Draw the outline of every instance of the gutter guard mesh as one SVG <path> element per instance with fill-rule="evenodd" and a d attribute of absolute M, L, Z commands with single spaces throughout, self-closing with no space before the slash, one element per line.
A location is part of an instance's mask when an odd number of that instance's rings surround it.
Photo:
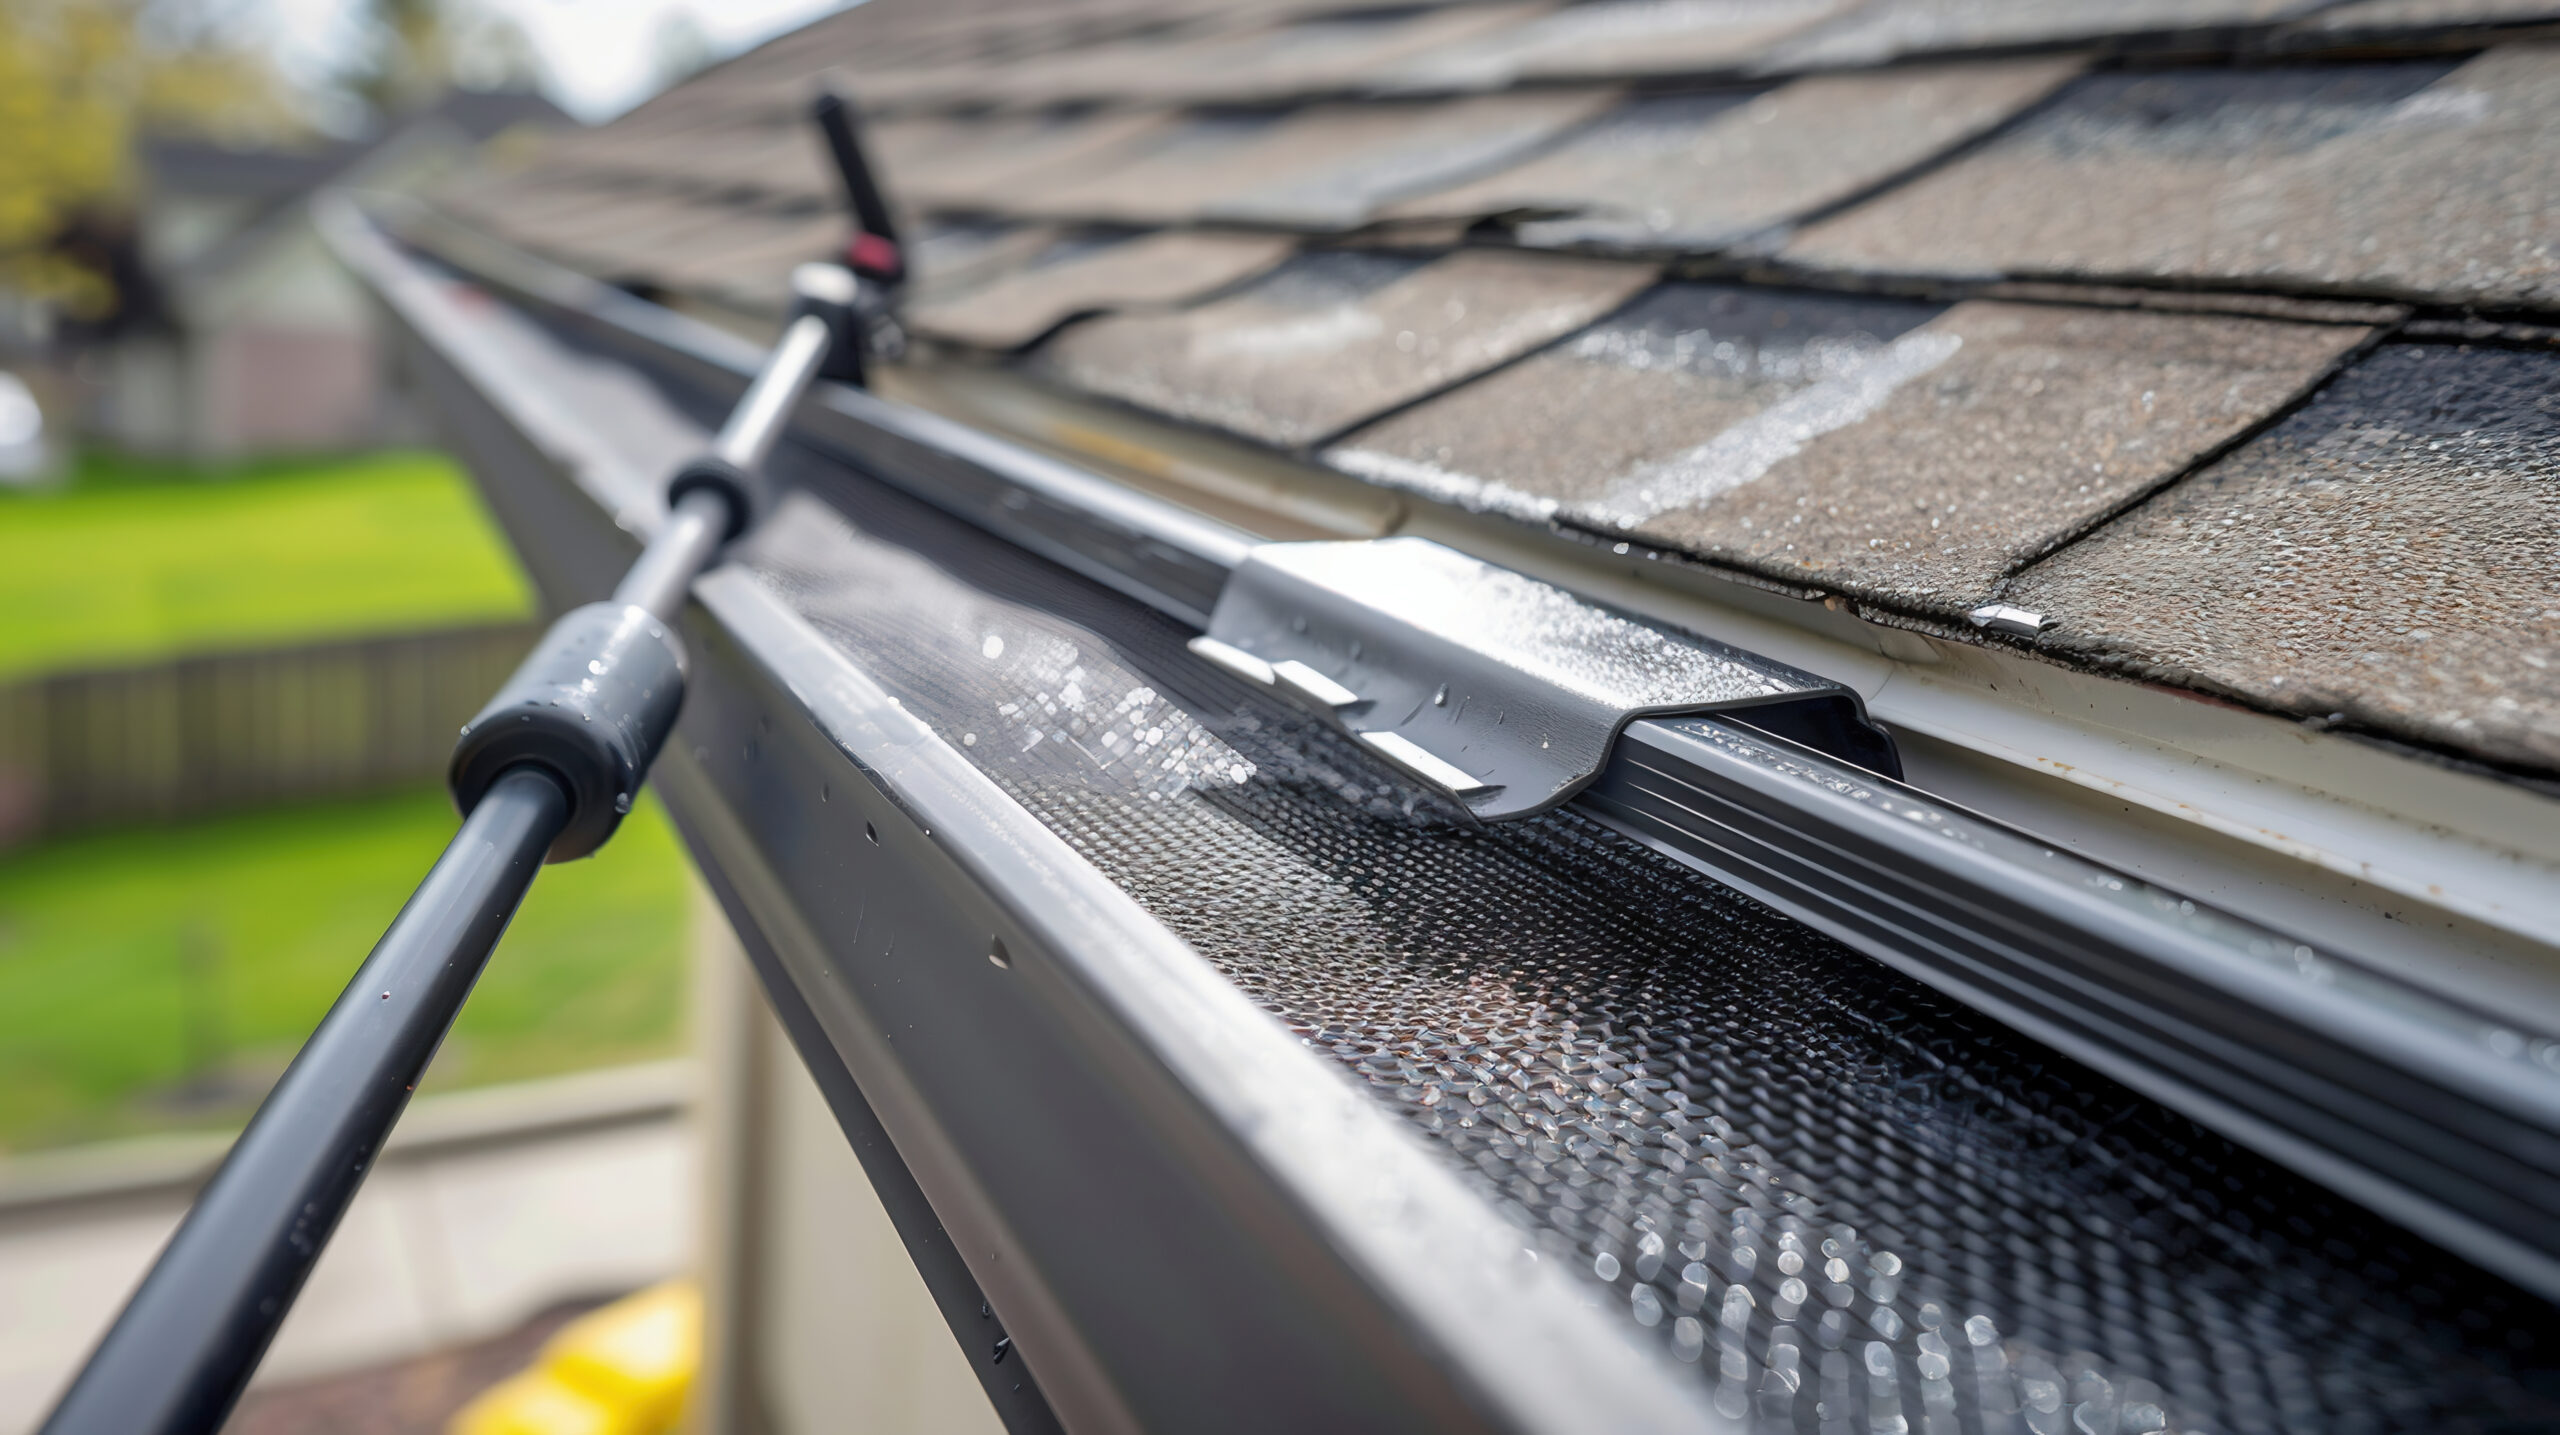
<path fill-rule="evenodd" d="M 886 490 L 795 454 L 809 491 L 757 540 L 750 560 L 778 592 L 992 778 L 1463 1171 L 1539 1251 L 1697 1370 L 1702 1397 L 1760 1430 L 1818 1432 L 2503 1431 L 2560 1428 L 2551 1307 L 1910 981 L 1568 810 L 1496 829 L 1467 826 L 1322 726 L 1275 708 L 1181 649 L 1189 630 Z"/>

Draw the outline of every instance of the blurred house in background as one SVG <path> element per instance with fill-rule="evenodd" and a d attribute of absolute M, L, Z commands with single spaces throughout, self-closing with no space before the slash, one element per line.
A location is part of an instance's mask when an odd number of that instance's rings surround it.
<path fill-rule="evenodd" d="M 131 229 L 97 237 L 121 293 L 117 313 L 101 322 L 61 333 L 87 436 L 129 452 L 201 459 L 301 451 L 341 450 L 420 437 L 376 359 L 370 315 L 351 279 L 323 253 L 309 218 L 308 199 L 327 185 L 391 192 L 416 188 L 524 132 L 573 122 L 538 93 L 454 91 L 370 140 L 324 143 L 290 149 L 235 149 L 197 140 L 147 139 L 139 146 L 140 187 Z"/>

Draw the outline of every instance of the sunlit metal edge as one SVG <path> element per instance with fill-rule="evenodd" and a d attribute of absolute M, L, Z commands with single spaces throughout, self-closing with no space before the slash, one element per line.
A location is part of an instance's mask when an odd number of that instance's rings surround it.
<path fill-rule="evenodd" d="M 1892 793 L 1896 808 L 1979 822 L 1962 809 L 1754 731 L 1739 736 L 1825 782 L 1742 780 L 1682 726 L 1717 727 L 1698 720 L 1632 724 L 1614 763 L 1581 803 L 1615 828 L 1932 986 L 2547 1298 L 2560 1299 L 2560 1242 L 2550 1238 L 2560 1197 L 2560 1080 L 2523 1047 L 2502 1059 L 2475 1038 L 2500 1018 L 2449 1010 L 2433 1025 L 2315 979 L 2285 980 L 2215 953 L 2165 921 L 2093 906 L 2052 874 L 1947 838 L 1936 823 L 1881 819 L 1846 792 Z M 2005 921 L 1987 908 L 2005 900 L 2033 915 Z M 2425 1166 L 2451 1154 L 2463 1162 L 2443 1175 Z"/>

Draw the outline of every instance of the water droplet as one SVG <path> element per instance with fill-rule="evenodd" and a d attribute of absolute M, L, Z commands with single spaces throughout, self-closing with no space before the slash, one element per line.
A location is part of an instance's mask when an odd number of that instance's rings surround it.
<path fill-rule="evenodd" d="M 1816 1341 L 1829 1350 L 1836 1350 L 1847 1337 L 1848 1325 L 1846 1315 L 1841 1310 L 1833 1309 L 1824 1312 L 1816 1325 Z"/>
<path fill-rule="evenodd" d="M 870 823 L 866 822 L 864 826 L 864 833 L 866 840 L 876 847 L 880 843 L 875 827 Z"/>
<path fill-rule="evenodd" d="M 1632 1314 L 1639 1324 L 1649 1328 L 1659 1325 L 1664 1318 L 1665 1310 L 1658 1291 L 1652 1285 L 1639 1283 L 1631 1288 L 1630 1297 Z"/>
<path fill-rule="evenodd" d="M 992 938 L 987 955 L 988 960 L 994 965 L 1000 968 L 1011 969 L 1012 962 L 1009 952 L 1001 937 Z"/>
<path fill-rule="evenodd" d="M 2064 1401 L 2064 1388 L 2058 1373 L 2048 1361 L 2032 1357 L 2023 1362 L 2015 1380 L 2018 1397 L 2022 1406 L 2029 1411 L 2050 1415 L 2060 1410 Z"/>

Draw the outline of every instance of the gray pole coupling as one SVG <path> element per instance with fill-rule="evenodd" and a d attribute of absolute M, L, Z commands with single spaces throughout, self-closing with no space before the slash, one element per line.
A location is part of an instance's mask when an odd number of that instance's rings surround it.
<path fill-rule="evenodd" d="M 673 727 L 683 697 L 686 657 L 672 624 L 692 581 L 726 543 L 749 529 L 771 502 L 761 474 L 767 457 L 831 354 L 858 349 L 862 281 L 838 266 L 808 265 L 794 273 L 795 312 L 775 348 L 705 455 L 680 467 L 668 482 L 669 516 L 611 600 L 576 608 L 555 623 L 495 697 L 463 728 L 447 773 L 456 807 L 468 815 L 505 770 L 526 764 L 555 777 L 569 797 L 570 816 L 545 856 L 554 863 L 592 854 L 615 832 Z"/>
<path fill-rule="evenodd" d="M 449 766 L 448 783 L 457 807 L 468 815 L 504 771 L 522 765 L 538 766 L 556 778 L 569 799 L 569 817 L 544 857 L 550 863 L 588 856 L 610 837 L 629 810 L 655 757 L 671 731 L 683 697 L 686 661 L 680 640 L 668 624 L 637 605 L 600 602 L 577 608 L 560 619 L 487 706 L 464 727 Z"/>
<path fill-rule="evenodd" d="M 865 380 L 864 357 L 879 298 L 874 287 L 838 265 L 803 264 L 792 273 L 793 307 L 779 342 L 715 439 L 710 452 L 683 465 L 668 481 L 667 500 L 672 509 L 690 494 L 705 489 L 719 493 L 730 506 L 725 542 L 746 532 L 769 506 L 770 496 L 761 474 L 764 462 L 812 383 L 820 376 L 860 386 Z"/>

